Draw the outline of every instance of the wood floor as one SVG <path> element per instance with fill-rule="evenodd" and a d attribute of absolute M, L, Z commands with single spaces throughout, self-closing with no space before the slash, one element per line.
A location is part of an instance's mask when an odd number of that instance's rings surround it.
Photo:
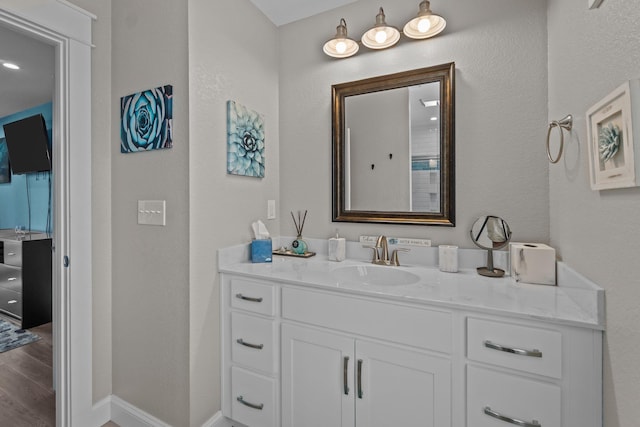
<path fill-rule="evenodd" d="M 55 427 L 55 394 L 53 388 L 53 377 L 52 324 L 50 323 L 29 330 L 42 338 L 38 341 L 0 354 L 0 427 Z M 110 421 L 101 427 L 118 427 L 118 425 Z M 3 317 L 6 321 L 10 319 Z"/>
<path fill-rule="evenodd" d="M 30 329 L 30 331 L 40 336 L 41 340 L 0 354 L 0 427 L 55 427 L 55 394 L 53 389 L 52 368 L 52 330 L 51 323 Z"/>

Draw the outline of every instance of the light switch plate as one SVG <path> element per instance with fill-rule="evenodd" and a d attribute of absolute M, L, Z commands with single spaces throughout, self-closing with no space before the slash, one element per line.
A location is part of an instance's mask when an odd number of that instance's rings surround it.
<path fill-rule="evenodd" d="M 138 200 L 138 224 L 145 225 L 151 225 L 166 226 L 166 200 Z"/>

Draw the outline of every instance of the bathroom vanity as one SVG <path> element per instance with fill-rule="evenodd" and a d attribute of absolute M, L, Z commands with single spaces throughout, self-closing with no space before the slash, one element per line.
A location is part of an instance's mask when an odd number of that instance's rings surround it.
<path fill-rule="evenodd" d="M 478 276 L 473 269 L 463 269 L 458 273 L 444 273 L 430 266 L 389 267 L 373 266 L 365 261 L 330 262 L 320 255 L 310 260 L 275 257 L 272 264 L 250 264 L 244 246 L 220 250 L 222 346 L 222 411 L 225 416 L 250 427 L 405 426 L 451 426 L 602 427 L 602 364 L 603 290 L 560 263 L 558 267 L 559 287 L 518 284 L 508 277 L 496 279 Z"/>
<path fill-rule="evenodd" d="M 18 236 L 14 230 L 0 230 L 0 312 L 21 321 L 21 327 L 25 329 L 34 327 L 51 321 L 52 311 L 52 240 L 43 233 L 30 233 Z"/>

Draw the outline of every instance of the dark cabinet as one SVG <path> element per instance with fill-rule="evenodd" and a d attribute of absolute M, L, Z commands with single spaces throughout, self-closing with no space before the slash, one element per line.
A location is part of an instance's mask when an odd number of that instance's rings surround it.
<path fill-rule="evenodd" d="M 50 322 L 52 317 L 52 240 L 44 234 L 38 233 L 29 234 L 23 238 L 17 239 L 12 229 L 11 232 L 0 233 L 0 312 L 22 321 L 22 329 L 26 329 Z"/>

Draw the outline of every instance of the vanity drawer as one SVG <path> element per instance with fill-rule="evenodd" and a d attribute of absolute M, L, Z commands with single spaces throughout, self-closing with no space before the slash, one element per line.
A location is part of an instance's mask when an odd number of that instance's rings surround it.
<path fill-rule="evenodd" d="M 277 373 L 277 369 L 276 338 L 276 329 L 275 322 L 266 319 L 240 313 L 234 311 L 231 315 L 232 360 L 236 363 L 252 368 L 270 373 Z"/>
<path fill-rule="evenodd" d="M 275 408 L 276 398 L 275 383 L 273 379 L 256 374 L 237 367 L 232 367 L 231 371 L 232 383 L 232 419 L 248 426 L 263 427 L 276 427 L 276 422 L 275 418 L 276 414 Z"/>
<path fill-rule="evenodd" d="M 238 278 L 231 278 L 231 306 L 235 308 L 270 316 L 275 316 L 275 294 L 276 290 L 274 286 L 266 284 Z"/>
<path fill-rule="evenodd" d="M 3 264 L 10 265 L 20 267 L 22 264 L 22 243 L 14 241 L 4 241 L 2 247 L 3 245 Z"/>
<path fill-rule="evenodd" d="M 559 379 L 562 375 L 562 335 L 558 331 L 497 322 L 472 318 L 469 318 L 467 332 L 467 350 L 469 359 Z"/>
<path fill-rule="evenodd" d="M 282 288 L 282 317 L 293 320 L 407 345 L 447 353 L 451 353 L 452 331 L 452 317 L 450 312 L 432 310 L 411 306 L 361 299 L 362 298 L 302 290 L 295 288 Z"/>
<path fill-rule="evenodd" d="M 534 419 L 543 427 L 561 427 L 561 389 L 556 385 L 481 368 L 470 365 L 467 374 L 467 425 L 471 427 L 506 427 L 515 425 L 531 427 L 535 426 Z"/>

